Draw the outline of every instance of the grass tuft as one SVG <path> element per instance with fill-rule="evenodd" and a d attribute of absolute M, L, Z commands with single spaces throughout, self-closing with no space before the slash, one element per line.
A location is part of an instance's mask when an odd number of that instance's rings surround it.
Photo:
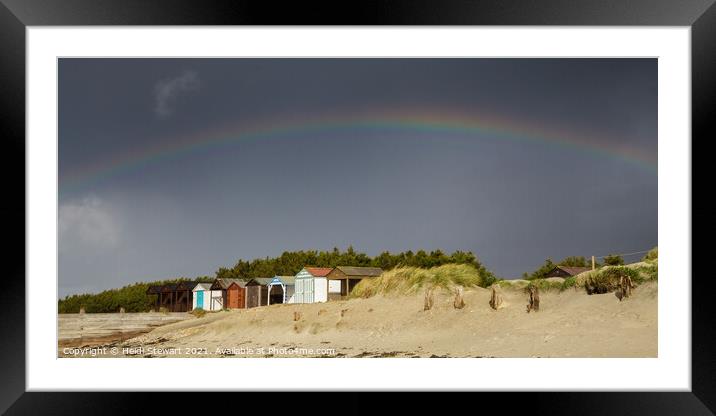
<path fill-rule="evenodd" d="M 198 318 L 200 318 L 206 315 L 207 313 L 208 312 L 201 308 L 196 308 L 189 312 L 191 314 L 197 317 Z"/>

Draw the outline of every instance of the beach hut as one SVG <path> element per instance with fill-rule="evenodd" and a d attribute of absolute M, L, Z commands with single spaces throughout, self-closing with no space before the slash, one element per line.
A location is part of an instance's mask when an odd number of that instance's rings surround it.
<path fill-rule="evenodd" d="M 349 295 L 351 291 L 362 279 L 379 277 L 383 272 L 382 268 L 373 267 L 337 266 L 326 275 L 329 280 L 329 300 L 339 299 Z"/>
<path fill-rule="evenodd" d="M 221 310 L 229 307 L 228 304 L 228 288 L 234 283 L 236 283 L 238 287 L 244 287 L 241 285 L 245 285 L 245 281 L 238 279 L 218 278 L 211 284 L 211 304 L 212 310 Z M 232 291 L 232 299 L 237 305 L 239 293 L 239 288 L 233 288 Z M 239 307 L 246 307 L 238 304 Z M 235 294 L 236 298 L 233 298 Z"/>
<path fill-rule="evenodd" d="M 246 306 L 248 308 L 260 306 L 264 306 L 268 304 L 268 284 L 273 280 L 270 278 L 251 278 L 246 284 L 247 301 Z"/>
<path fill-rule="evenodd" d="M 226 292 L 226 304 L 229 309 L 242 309 L 247 307 L 246 302 L 247 297 L 247 293 L 246 282 L 242 280 L 233 280 L 230 284 Z"/>
<path fill-rule="evenodd" d="M 326 276 L 333 268 L 304 267 L 295 277 L 295 303 L 309 303 L 326 302 L 328 299 L 328 280 Z"/>
<path fill-rule="evenodd" d="M 192 309 L 193 299 L 193 290 L 197 283 L 198 282 L 187 281 L 183 281 L 178 283 L 175 287 L 175 301 L 174 312 L 187 312 Z"/>
<path fill-rule="evenodd" d="M 202 309 L 206 311 L 211 311 L 211 283 L 197 283 L 193 290 L 193 295 L 192 310 L 197 309 Z"/>
<path fill-rule="evenodd" d="M 295 294 L 295 276 L 275 276 L 267 286 L 268 288 L 268 305 L 283 303 L 294 303 L 295 299 L 294 292 Z"/>
<path fill-rule="evenodd" d="M 176 312 L 176 288 L 178 284 L 174 283 L 170 283 L 162 286 L 160 290 L 160 307 L 165 309 L 170 312 Z"/>
<path fill-rule="evenodd" d="M 162 286 L 152 285 L 147 288 L 146 294 L 150 296 L 154 296 L 154 308 L 153 306 L 154 311 L 158 311 L 161 306 L 160 298 L 161 296 L 161 292 Z"/>

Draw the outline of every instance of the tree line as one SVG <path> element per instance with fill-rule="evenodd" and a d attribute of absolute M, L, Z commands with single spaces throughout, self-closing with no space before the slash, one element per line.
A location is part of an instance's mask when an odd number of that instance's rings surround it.
<path fill-rule="evenodd" d="M 315 250 L 286 252 L 277 257 L 272 258 L 256 259 L 250 261 L 240 260 L 231 268 L 220 268 L 216 273 L 216 278 L 241 278 L 270 277 L 276 275 L 294 275 L 305 266 L 322 267 L 350 266 L 379 267 L 386 271 L 399 266 L 410 266 L 422 268 L 429 268 L 451 263 L 456 264 L 471 264 L 487 276 L 491 274 L 471 251 L 457 251 L 447 254 L 440 250 L 435 250 L 428 252 L 422 249 L 415 252 L 409 250 L 395 254 L 385 251 L 374 257 L 356 251 L 351 247 L 344 251 L 335 248 L 330 251 L 319 251 Z"/>

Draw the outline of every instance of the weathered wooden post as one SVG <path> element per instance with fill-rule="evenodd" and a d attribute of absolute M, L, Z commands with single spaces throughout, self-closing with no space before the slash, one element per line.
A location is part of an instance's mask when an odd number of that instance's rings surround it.
<path fill-rule="evenodd" d="M 433 289 L 432 287 L 428 289 L 427 289 L 425 293 L 424 302 L 424 311 L 430 310 L 432 308 L 434 300 L 433 297 Z"/>
<path fill-rule="evenodd" d="M 459 286 L 458 286 L 456 290 L 456 296 L 455 294 L 454 304 L 453 304 L 455 309 L 460 309 L 464 308 L 465 304 L 463 294 L 463 287 Z"/>
<path fill-rule="evenodd" d="M 539 310 L 539 290 L 537 286 L 530 285 L 527 289 L 529 294 L 529 303 L 527 306 L 527 312 L 534 310 L 535 312 Z"/>
<path fill-rule="evenodd" d="M 491 298 L 489 303 L 491 308 L 495 310 L 498 310 L 501 306 L 503 301 L 501 295 L 497 293 L 495 286 L 492 286 L 492 291 Z"/>
<path fill-rule="evenodd" d="M 302 316 L 301 312 L 297 311 L 294 311 L 293 319 L 294 321 L 298 321 L 300 320 Z"/>
<path fill-rule="evenodd" d="M 84 307 L 80 307 L 79 314 L 85 314 L 85 309 Z"/>
<path fill-rule="evenodd" d="M 632 289 L 636 287 L 629 276 L 620 275 L 619 289 L 617 295 L 620 301 L 624 298 L 630 297 Z"/>

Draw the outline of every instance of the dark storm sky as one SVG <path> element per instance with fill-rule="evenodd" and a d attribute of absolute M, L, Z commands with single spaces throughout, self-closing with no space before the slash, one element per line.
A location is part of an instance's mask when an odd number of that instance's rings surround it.
<path fill-rule="evenodd" d="M 237 260 L 278 255 L 285 250 L 345 248 L 350 245 L 373 256 L 384 250 L 471 250 L 497 275 L 512 279 L 539 266 L 547 256 L 557 260 L 570 255 L 599 255 L 645 250 L 657 245 L 657 177 L 654 169 L 582 147 L 567 147 L 520 137 L 498 140 L 486 133 L 341 127 L 327 131 L 300 130 L 166 154 L 119 166 L 111 165 L 118 155 L 141 155 L 154 148 L 172 148 L 173 142 L 188 137 L 202 138 L 229 125 L 228 133 L 257 123 L 280 126 L 327 114 L 380 116 L 382 111 L 436 110 L 436 114 L 496 115 L 509 126 L 538 126 L 592 139 L 592 146 L 610 149 L 630 149 L 655 163 L 657 151 L 657 61 L 653 59 L 64 59 L 59 63 L 59 255 L 59 295 L 102 290 L 135 282 L 183 276 L 212 275 L 221 266 L 232 266 Z"/>

